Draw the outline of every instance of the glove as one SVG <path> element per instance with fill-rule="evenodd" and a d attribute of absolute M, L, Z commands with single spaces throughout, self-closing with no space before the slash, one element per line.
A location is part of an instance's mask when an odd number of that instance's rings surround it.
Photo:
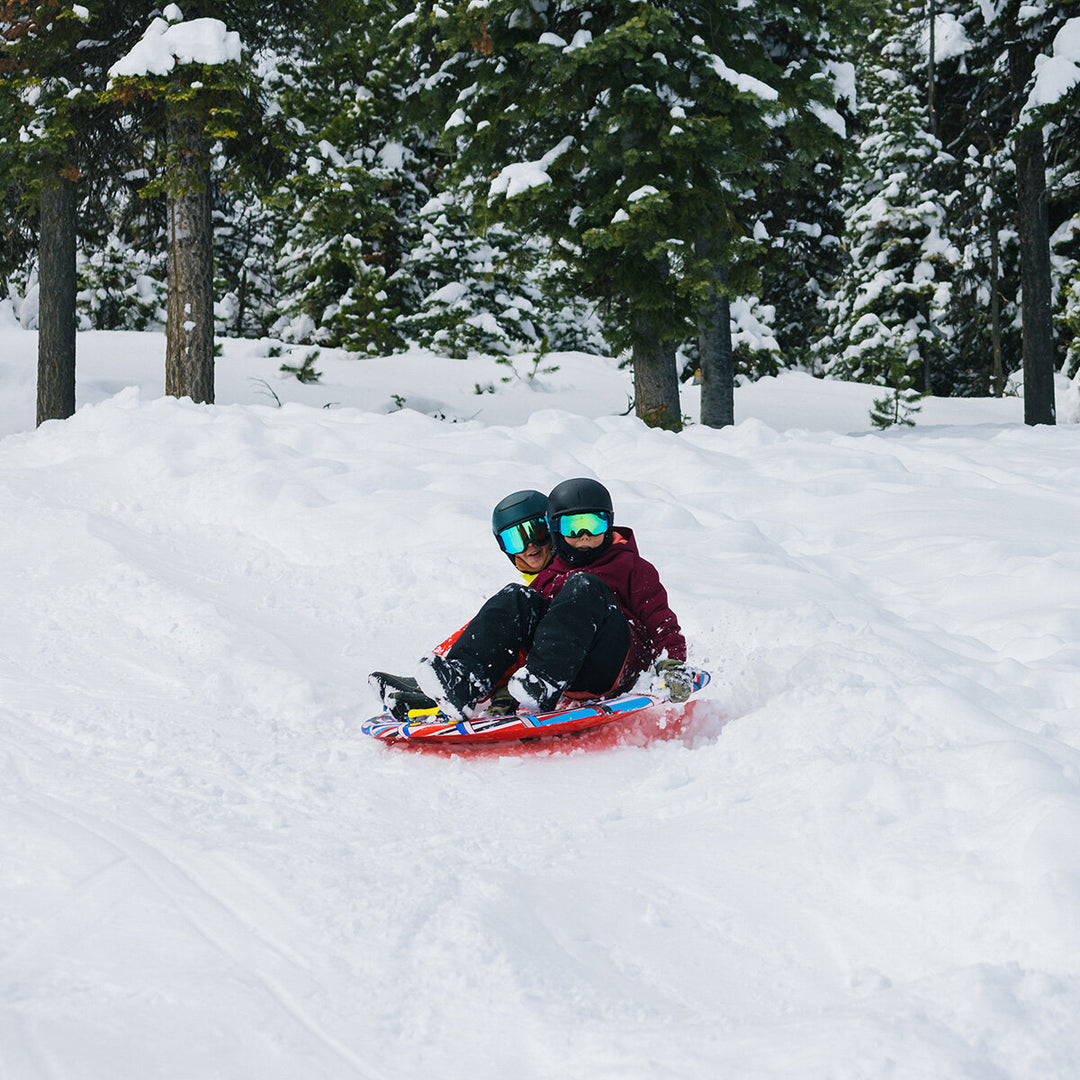
<path fill-rule="evenodd" d="M 506 686 L 502 685 L 496 688 L 491 694 L 487 714 L 493 716 L 504 716 L 513 715 L 518 707 L 518 703 Z"/>
<path fill-rule="evenodd" d="M 653 687 L 666 693 L 668 698 L 671 702 L 680 703 L 686 701 L 693 691 L 693 678 L 691 670 L 680 661 L 672 659 L 661 659 L 654 666 L 654 674 Z"/>

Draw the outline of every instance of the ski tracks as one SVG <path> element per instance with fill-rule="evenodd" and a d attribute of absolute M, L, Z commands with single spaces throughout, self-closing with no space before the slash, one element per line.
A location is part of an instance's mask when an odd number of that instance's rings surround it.
<path fill-rule="evenodd" d="M 0 813 L 20 821 L 19 835 L 35 837 L 4 876 L 3 887 L 37 888 L 44 901 L 36 926 L 9 927 L 0 940 L 0 1075 L 27 1080 L 79 1080 L 116 1075 L 118 1048 L 110 1045 L 110 1025 L 122 1034 L 128 1024 L 107 1019 L 115 1009 L 144 1015 L 147 1046 L 124 1048 L 126 1061 L 140 1060 L 162 1077 L 177 1075 L 191 1066 L 191 1057 L 167 1057 L 170 1042 L 186 1049 L 204 1039 L 209 1046 L 228 1037 L 229 1019 L 239 1022 L 248 1044 L 237 1048 L 239 1074 L 246 1075 L 262 1053 L 261 1077 L 289 1076 L 299 1057 L 315 1076 L 345 1080 L 382 1080 L 383 1074 L 332 1030 L 332 1021 L 356 1023 L 330 959 L 317 960 L 304 950 L 305 928 L 253 873 L 222 853 L 187 851 L 148 821 L 121 823 L 19 782 L 23 771 L 16 748 L 0 755 L 0 765 L 9 779 Z M 161 966 L 194 990 L 180 999 L 161 989 Z M 266 1041 L 262 1048 L 249 1045 L 253 1031 Z M 238 1019 L 236 1011 L 257 1014 Z"/>

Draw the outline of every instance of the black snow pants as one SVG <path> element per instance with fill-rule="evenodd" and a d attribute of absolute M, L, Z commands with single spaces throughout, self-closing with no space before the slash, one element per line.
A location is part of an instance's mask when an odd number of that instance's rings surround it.
<path fill-rule="evenodd" d="M 471 621 L 448 652 L 447 658 L 460 662 L 488 693 L 516 667 L 521 654 L 526 653 L 525 667 L 549 684 L 568 690 L 604 696 L 616 688 L 626 660 L 631 640 L 628 624 L 607 583 L 586 572 L 573 573 L 553 600 L 522 584 L 512 583 L 490 598 Z"/>

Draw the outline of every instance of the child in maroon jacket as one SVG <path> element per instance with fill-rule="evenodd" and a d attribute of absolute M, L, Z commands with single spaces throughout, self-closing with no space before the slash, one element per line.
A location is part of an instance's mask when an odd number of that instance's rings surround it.
<path fill-rule="evenodd" d="M 658 661 L 665 667 L 665 680 L 676 700 L 683 689 L 689 691 L 689 677 L 681 673 L 687 646 L 655 567 L 639 555 L 632 530 L 614 526 L 611 498 L 606 488 L 594 479 L 578 478 L 560 483 L 549 495 L 546 515 L 556 557 L 527 585 L 510 584 L 486 602 L 445 655 L 429 654 L 421 660 L 416 678 L 421 688 L 453 719 L 466 719 L 525 653 L 525 665 L 512 674 L 506 687 L 519 705 L 540 712 L 553 710 L 562 695 L 605 696 L 626 691 L 648 667 Z"/>

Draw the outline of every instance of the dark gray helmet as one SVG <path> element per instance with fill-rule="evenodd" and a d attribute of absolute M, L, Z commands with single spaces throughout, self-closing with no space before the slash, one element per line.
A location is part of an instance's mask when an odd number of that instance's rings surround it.
<path fill-rule="evenodd" d="M 574 478 L 560 483 L 550 493 L 547 504 L 547 521 L 556 553 L 566 562 L 574 566 L 584 566 L 594 562 L 609 549 L 614 540 L 612 500 L 607 488 L 598 481 L 588 478 Z M 570 519 L 580 515 L 595 516 L 587 531 L 600 536 L 598 529 L 604 528 L 602 544 L 594 548 L 576 548 L 568 543 L 560 524 L 560 519 Z M 594 519 L 602 518 L 604 523 Z"/>
<path fill-rule="evenodd" d="M 548 540 L 546 522 L 547 497 L 540 491 L 529 489 L 512 493 L 503 498 L 495 507 L 492 513 L 492 530 L 500 547 L 512 562 L 516 554 L 524 550 L 530 540 L 543 544 Z M 543 523 L 543 527 L 536 526 L 531 529 L 527 527 L 530 522 Z M 515 530 L 515 526 L 523 526 L 522 530 Z"/>
<path fill-rule="evenodd" d="M 598 481 L 588 478 L 574 478 L 562 482 L 553 489 L 547 499 L 547 515 L 550 523 L 557 517 L 565 514 L 591 512 L 605 514 L 610 521 L 613 517 L 613 512 L 611 496 L 605 486 Z"/>

